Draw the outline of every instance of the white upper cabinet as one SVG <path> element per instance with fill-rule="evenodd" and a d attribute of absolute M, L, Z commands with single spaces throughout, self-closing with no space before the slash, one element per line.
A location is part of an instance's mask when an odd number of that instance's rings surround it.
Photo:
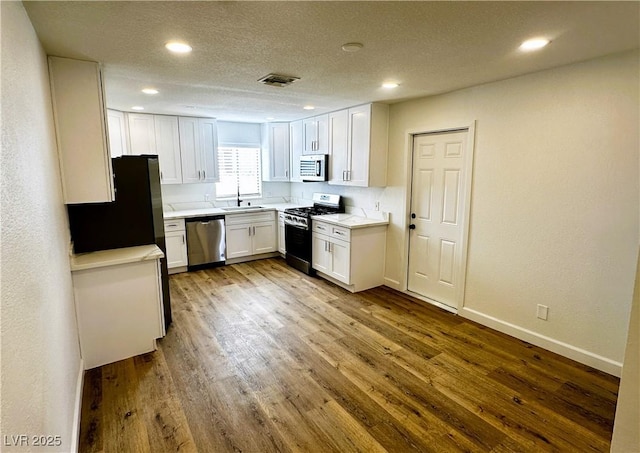
<path fill-rule="evenodd" d="M 201 182 L 202 176 L 202 172 L 200 168 L 200 137 L 198 119 L 191 117 L 179 117 L 179 127 L 180 153 L 182 172 L 182 183 L 197 183 Z"/>
<path fill-rule="evenodd" d="M 114 200 L 113 176 L 108 141 L 105 103 L 101 69 L 99 63 L 56 57 L 48 57 L 51 92 L 64 201 L 68 204 L 103 202 L 110 202 Z"/>
<path fill-rule="evenodd" d="M 289 123 L 290 143 L 290 182 L 302 182 L 302 179 L 300 175 L 300 158 L 303 153 L 303 124 L 302 120 Z"/>
<path fill-rule="evenodd" d="M 129 134 L 130 154 L 134 155 L 153 154 L 157 154 L 156 147 L 156 140 L 154 119 L 154 115 L 145 114 L 127 113 L 127 115 Z"/>
<path fill-rule="evenodd" d="M 329 148 L 328 115 L 324 114 L 303 120 L 303 155 L 324 154 L 329 154 Z"/>
<path fill-rule="evenodd" d="M 161 179 L 162 184 L 218 182 L 217 151 L 217 131 L 216 120 L 211 118 L 179 117 L 175 116 L 127 113 L 130 150 L 130 154 L 155 154 L 159 156 Z"/>
<path fill-rule="evenodd" d="M 215 119 L 186 117 L 179 117 L 180 151 L 182 166 L 182 183 L 191 183 L 214 182 L 218 181 L 217 162 L 217 128 Z"/>
<path fill-rule="evenodd" d="M 289 181 L 290 161 L 290 152 L 289 123 L 269 123 L 264 127 L 263 154 L 263 173 L 262 177 L 263 181 Z"/>
<path fill-rule="evenodd" d="M 370 187 L 375 186 L 380 187 L 386 185 L 386 177 L 388 146 L 388 106 L 384 104 L 368 104 L 346 110 L 347 116 L 347 141 L 346 156 L 341 147 L 337 146 L 332 150 L 331 177 L 330 184 Z M 339 134 L 335 143 L 341 142 L 341 135 L 345 130 L 336 126 L 334 128 Z"/>
<path fill-rule="evenodd" d="M 124 113 L 120 111 L 112 110 L 108 109 L 107 112 L 110 155 L 113 158 L 129 154 L 128 149 L 126 126 L 126 123 Z"/>
<path fill-rule="evenodd" d="M 336 112 L 329 113 L 329 150 L 330 154 L 329 179 L 329 184 L 341 184 L 345 177 L 345 172 L 348 166 L 348 110 L 343 110 Z"/>
<path fill-rule="evenodd" d="M 219 181 L 218 163 L 217 154 L 218 145 L 217 134 L 217 123 L 216 119 L 210 118 L 199 118 L 198 123 L 200 135 L 200 140 L 201 158 L 200 165 L 202 172 L 202 182 L 215 182 Z"/>
<path fill-rule="evenodd" d="M 178 120 L 177 116 L 153 115 L 155 130 L 156 154 L 158 155 L 160 170 L 161 184 L 177 184 L 182 183 L 182 168 L 180 154 L 180 142 Z"/>

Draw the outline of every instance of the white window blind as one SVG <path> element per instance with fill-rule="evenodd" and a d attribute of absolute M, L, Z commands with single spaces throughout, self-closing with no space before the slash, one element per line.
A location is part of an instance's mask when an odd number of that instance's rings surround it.
<path fill-rule="evenodd" d="M 218 161 L 220 178 L 216 185 L 216 198 L 225 198 L 236 197 L 239 189 L 240 196 L 260 197 L 262 188 L 261 181 L 261 152 L 259 147 L 218 147 Z"/>

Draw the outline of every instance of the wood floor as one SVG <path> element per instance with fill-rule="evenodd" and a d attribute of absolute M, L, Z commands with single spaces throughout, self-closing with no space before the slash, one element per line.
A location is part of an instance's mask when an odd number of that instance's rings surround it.
<path fill-rule="evenodd" d="M 609 451 L 618 385 L 618 379 L 425 304 L 384 287 L 353 295 L 321 279 L 309 277 L 290 268 L 280 259 L 271 259 L 170 276 L 174 322 L 156 352 L 88 371 L 85 378 L 81 427 L 80 451 L 87 452 L 365 452 L 526 452 L 561 451 L 572 452 Z"/>

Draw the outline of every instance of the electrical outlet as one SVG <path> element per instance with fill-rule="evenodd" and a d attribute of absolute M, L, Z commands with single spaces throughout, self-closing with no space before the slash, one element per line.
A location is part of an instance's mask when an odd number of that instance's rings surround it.
<path fill-rule="evenodd" d="M 375 211 L 379 211 L 380 209 L 380 203 L 381 202 L 377 201 L 375 203 Z"/>
<path fill-rule="evenodd" d="M 541 319 L 546 321 L 548 319 L 548 315 L 549 307 L 544 305 L 538 304 L 537 307 L 537 318 Z"/>

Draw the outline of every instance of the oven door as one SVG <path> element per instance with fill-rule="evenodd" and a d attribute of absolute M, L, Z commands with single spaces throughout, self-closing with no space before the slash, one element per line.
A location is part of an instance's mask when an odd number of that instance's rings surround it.
<path fill-rule="evenodd" d="M 312 274 L 311 263 L 312 245 L 311 230 L 298 227 L 289 224 L 285 224 L 286 261 L 291 266 L 299 270 L 308 274 Z"/>

